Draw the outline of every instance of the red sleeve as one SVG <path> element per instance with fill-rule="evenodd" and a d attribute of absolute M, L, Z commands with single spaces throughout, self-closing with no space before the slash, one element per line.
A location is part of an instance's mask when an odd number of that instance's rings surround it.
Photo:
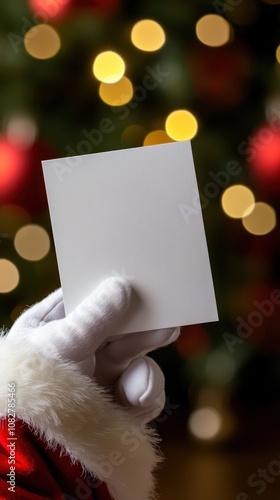
<path fill-rule="evenodd" d="M 28 425 L 20 420 L 16 420 L 15 434 L 12 438 L 8 430 L 8 419 L 0 421 L 0 500 L 110 500 L 106 486 L 84 476 L 80 465 L 72 463 L 68 455 L 60 456 L 60 447 L 54 451 L 46 448 L 44 441 L 34 435 Z"/>

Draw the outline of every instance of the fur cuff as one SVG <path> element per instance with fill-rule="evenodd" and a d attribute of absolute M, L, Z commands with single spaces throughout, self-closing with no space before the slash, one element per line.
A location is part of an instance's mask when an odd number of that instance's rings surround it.
<path fill-rule="evenodd" d="M 29 424 L 53 449 L 59 444 L 63 451 L 69 455 L 73 461 L 78 461 L 84 469 L 106 483 L 110 493 L 115 500 L 146 500 L 155 498 L 154 488 L 153 471 L 160 461 L 157 446 L 157 438 L 150 429 L 113 403 L 108 395 L 93 381 L 81 374 L 74 363 L 62 361 L 58 356 L 50 358 L 34 349 L 23 339 L 15 339 L 7 335 L 0 338 L 0 419 L 7 416 L 8 383 L 16 383 L 16 416 Z"/>

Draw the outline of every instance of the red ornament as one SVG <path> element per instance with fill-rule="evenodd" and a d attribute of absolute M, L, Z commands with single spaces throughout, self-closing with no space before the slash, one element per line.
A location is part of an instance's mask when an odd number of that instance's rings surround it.
<path fill-rule="evenodd" d="M 28 167 L 28 160 L 26 150 L 10 143 L 8 139 L 3 135 L 0 139 L 0 196 L 1 204 L 6 203 L 14 196 L 18 193 L 27 175 Z"/>
<path fill-rule="evenodd" d="M 247 161 L 251 168 L 252 175 L 255 179 L 264 189 L 268 189 L 270 192 L 279 193 L 280 189 L 280 130 L 268 124 L 260 127 L 249 139 L 244 146 L 244 151 L 247 155 Z"/>
<path fill-rule="evenodd" d="M 34 13 L 37 19 L 43 22 L 46 22 L 54 18 L 58 18 L 63 15 L 68 11 L 72 4 L 72 0 L 28 0 L 30 10 Z"/>
<path fill-rule="evenodd" d="M 10 143 L 5 137 L 0 137 L 0 200 L 1 204 L 16 204 L 26 209 L 28 213 L 35 214 L 43 212 L 47 207 L 47 201 L 42 170 L 41 161 L 55 157 L 55 153 L 47 146 L 38 142 L 35 143 L 28 149 L 20 147 Z"/>
<path fill-rule="evenodd" d="M 66 15 L 70 15 L 78 9 L 93 9 L 102 14 L 109 15 L 115 13 L 120 6 L 120 0 L 29 0 L 29 7 L 36 17 L 38 19 L 42 22 L 47 22 L 53 19 L 58 19 Z"/>

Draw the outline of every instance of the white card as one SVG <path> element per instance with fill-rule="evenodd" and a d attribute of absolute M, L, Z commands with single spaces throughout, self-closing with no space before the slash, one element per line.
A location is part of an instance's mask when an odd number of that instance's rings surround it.
<path fill-rule="evenodd" d="M 116 326 L 117 334 L 214 321 L 218 319 L 215 297 L 196 179 L 190 142 L 184 141 L 152 146 L 85 155 L 42 162 L 66 312 L 70 312 L 106 278 L 120 275 L 129 280 L 133 289 L 131 306 L 125 318 Z"/>

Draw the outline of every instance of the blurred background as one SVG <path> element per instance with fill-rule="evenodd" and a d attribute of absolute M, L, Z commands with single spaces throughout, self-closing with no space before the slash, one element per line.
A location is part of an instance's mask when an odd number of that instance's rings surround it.
<path fill-rule="evenodd" d="M 0 325 L 8 329 L 23 309 L 60 285 L 40 160 L 191 139 L 220 318 L 218 323 L 185 327 L 177 344 L 154 353 L 166 376 L 167 403 L 163 413 L 154 423 L 162 437 L 166 463 L 159 475 L 160 499 L 228 500 L 278 499 L 280 490 L 280 294 L 279 229 L 277 225 L 280 201 L 280 0 L 198 0 L 191 2 L 180 0 L 20 0 L 0 3 Z M 184 217 L 193 217 L 197 208 L 196 200 Z"/>

